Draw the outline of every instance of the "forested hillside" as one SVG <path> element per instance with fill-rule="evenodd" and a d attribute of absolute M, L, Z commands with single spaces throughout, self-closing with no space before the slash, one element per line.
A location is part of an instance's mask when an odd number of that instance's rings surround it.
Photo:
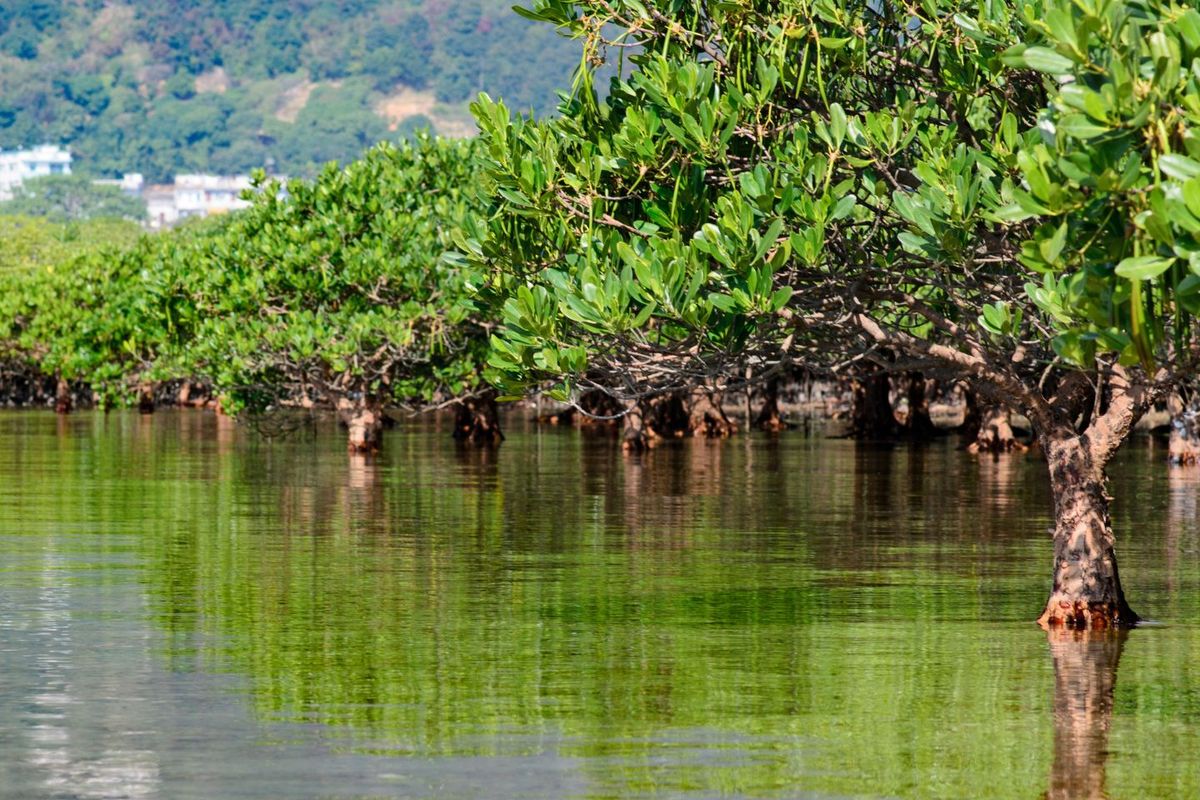
<path fill-rule="evenodd" d="M 151 181 L 164 181 L 178 171 L 243 172 L 262 165 L 292 175 L 312 174 L 324 161 L 353 159 L 374 142 L 428 126 L 450 136 L 474 131 L 465 103 L 481 91 L 505 98 L 511 108 L 551 111 L 580 50 L 545 25 L 528 21 L 511 11 L 509 0 L 17 0 L 0 3 L 0 149 L 47 142 L 68 144 L 76 157 L 76 170 L 96 177 L 140 170 Z"/>

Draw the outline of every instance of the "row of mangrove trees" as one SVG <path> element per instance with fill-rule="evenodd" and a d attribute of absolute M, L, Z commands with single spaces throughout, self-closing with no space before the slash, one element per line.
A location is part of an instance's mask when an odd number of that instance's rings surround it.
<path fill-rule="evenodd" d="M 581 66 L 556 118 L 523 118 L 485 96 L 473 107 L 481 132 L 475 141 L 382 146 L 346 168 L 329 167 L 314 183 L 261 184 L 251 210 L 227 220 L 144 240 L 131 249 L 98 251 L 56 269 L 5 274 L 0 306 L 4 358 L 54 381 L 62 405 L 80 385 L 106 402 L 138 402 L 170 380 L 204 383 L 230 412 L 296 402 L 337 408 L 357 449 L 376 447 L 387 407 L 457 404 L 459 436 L 484 442 L 499 437 L 492 402 L 546 390 L 600 417 L 620 417 L 633 450 L 670 428 L 715 435 L 728 431 L 720 395 L 758 385 L 764 397 L 797 369 L 830 376 L 902 373 L 965 383 L 981 399 L 1024 414 L 1046 455 L 1055 503 L 1054 586 L 1041 621 L 1072 626 L 1127 625 L 1137 621 L 1120 589 L 1104 467 L 1147 409 L 1194 374 L 1200 301 L 1200 37 L 1200 12 L 1175 0 L 926 0 L 914 3 L 777 0 L 539 0 L 520 13 L 556 26 L 583 44 Z M 593 85 L 599 66 L 618 60 L 623 69 L 602 92 Z"/>

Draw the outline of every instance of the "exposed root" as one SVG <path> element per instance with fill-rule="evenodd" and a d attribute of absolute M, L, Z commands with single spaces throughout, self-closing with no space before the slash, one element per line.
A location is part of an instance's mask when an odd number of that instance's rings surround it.
<path fill-rule="evenodd" d="M 454 439 L 475 445 L 497 445 L 505 439 L 500 426 L 496 395 L 493 391 L 486 391 L 478 395 L 460 400 L 455 407 Z"/>
<path fill-rule="evenodd" d="M 381 406 L 376 402 L 369 400 L 360 400 L 354 401 L 344 398 L 338 400 L 337 407 L 339 418 L 346 427 L 348 432 L 347 447 L 353 453 L 374 453 L 381 449 L 383 436 L 384 416 Z"/>
<path fill-rule="evenodd" d="M 1009 411 L 1000 405 L 992 405 L 983 409 L 980 416 L 981 420 L 975 439 L 967 448 L 970 453 L 989 453 L 994 454 L 1025 451 L 1029 448 L 1016 438 L 1011 427 Z"/>
<path fill-rule="evenodd" d="M 710 438 L 726 438 L 737 432 L 737 425 L 728 419 L 721 407 L 719 400 L 713 393 L 705 389 L 695 389 L 689 394 L 687 432 L 692 436 Z"/>
<path fill-rule="evenodd" d="M 1127 605 L 1107 602 L 1089 602 L 1051 597 L 1037 623 L 1045 629 L 1100 630 L 1134 627 L 1140 619 Z"/>

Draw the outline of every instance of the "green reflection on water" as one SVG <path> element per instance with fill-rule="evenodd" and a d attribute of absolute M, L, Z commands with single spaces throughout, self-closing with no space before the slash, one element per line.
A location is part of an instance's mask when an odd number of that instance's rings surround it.
<path fill-rule="evenodd" d="M 516 431 L 498 451 L 459 450 L 432 427 L 394 433 L 378 462 L 347 458 L 334 430 L 269 443 L 206 414 L 0 418 L 0 445 L 15 456 L 2 474 L 0 531 L 22 530 L 5 545 L 10 566 L 48 551 L 70 553 L 72 537 L 139 533 L 95 578 L 141 582 L 171 669 L 243 674 L 261 719 L 320 723 L 336 748 L 357 752 L 494 759 L 550 751 L 576 760 L 593 797 L 684 794 L 769 796 L 1038 797 L 1084 758 L 1099 762 L 1108 796 L 1176 797 L 1200 795 L 1195 758 L 1200 703 L 1195 480 L 1166 472 L 1155 453 L 1133 449 L 1113 472 L 1122 563 L 1135 609 L 1170 625 L 1134 632 L 1116 659 L 1064 658 L 1032 623 L 1044 595 L 1049 559 L 1043 466 L 1027 457 L 980 463 L 947 445 L 891 450 L 796 436 L 667 447 L 638 460 L 570 431 Z M 1106 746 L 1070 754 L 1063 683 L 1107 686 L 1113 698 L 1091 710 L 1109 731 Z"/>

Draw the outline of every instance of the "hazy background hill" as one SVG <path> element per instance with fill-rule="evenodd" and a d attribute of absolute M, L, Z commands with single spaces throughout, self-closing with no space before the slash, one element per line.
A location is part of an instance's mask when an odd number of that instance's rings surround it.
<path fill-rule="evenodd" d="M 511 11 L 511 0 L 17 0 L 0 2 L 0 148 L 8 149 L 46 142 L 67 144 L 76 156 L 75 171 L 98 177 L 141 171 L 151 183 L 167 180 L 176 172 L 239 173 L 263 165 L 291 175 L 311 174 L 323 161 L 352 159 L 369 145 L 428 125 L 447 135 L 467 135 L 474 129 L 465 105 L 480 90 L 506 99 L 513 108 L 549 112 L 579 58 L 579 46 L 558 36 L 551 27 L 526 20 Z"/>

